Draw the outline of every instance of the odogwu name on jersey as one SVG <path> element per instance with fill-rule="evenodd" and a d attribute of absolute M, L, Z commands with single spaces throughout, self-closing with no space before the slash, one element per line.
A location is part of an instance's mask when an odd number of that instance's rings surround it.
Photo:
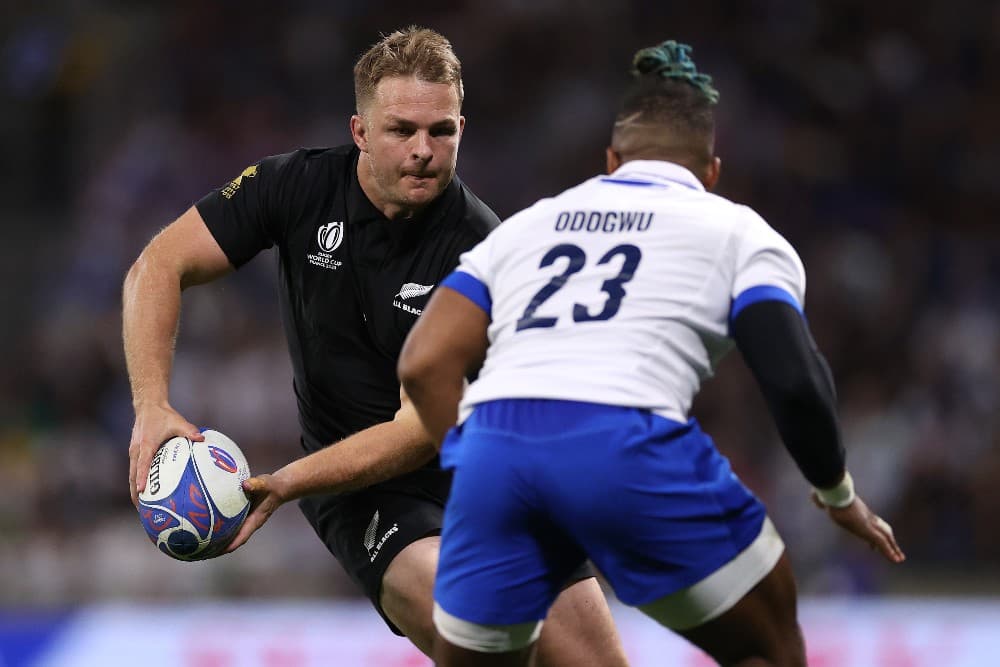
<path fill-rule="evenodd" d="M 554 230 L 558 232 L 566 231 L 573 232 L 581 231 L 609 233 L 635 231 L 643 232 L 649 229 L 652 223 L 654 211 L 562 211 L 557 216 L 555 221 Z"/>
<path fill-rule="evenodd" d="M 442 284 L 464 293 L 488 312 L 490 348 L 480 374 L 464 393 L 463 415 L 476 403 L 503 398 L 550 398 L 647 408 L 672 420 L 685 421 L 694 395 L 733 343 L 729 336 L 729 320 L 734 302 L 740 307 L 754 300 L 779 298 L 802 308 L 805 288 L 805 272 L 794 248 L 751 209 L 709 193 L 691 172 L 677 164 L 655 161 L 630 161 L 610 176 L 593 178 L 552 198 L 545 199 L 511 217 L 480 244 L 462 256 L 458 270 Z"/>

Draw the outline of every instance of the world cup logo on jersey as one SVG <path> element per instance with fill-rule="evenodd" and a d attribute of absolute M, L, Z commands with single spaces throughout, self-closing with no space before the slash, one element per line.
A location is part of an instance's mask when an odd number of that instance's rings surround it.
<path fill-rule="evenodd" d="M 336 270 L 342 265 L 341 261 L 334 259 L 332 253 L 342 244 L 344 237 L 344 221 L 333 221 L 319 227 L 317 231 L 317 242 L 320 250 L 314 254 L 307 254 L 307 260 L 311 265 L 330 270 Z"/>
<path fill-rule="evenodd" d="M 334 251 L 342 243 L 343 237 L 343 221 L 334 221 L 320 227 L 317 234 L 317 239 L 321 250 L 330 253 Z"/>

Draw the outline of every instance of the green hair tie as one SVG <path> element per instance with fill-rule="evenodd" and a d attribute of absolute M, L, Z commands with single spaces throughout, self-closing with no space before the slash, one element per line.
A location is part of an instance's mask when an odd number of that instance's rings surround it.
<path fill-rule="evenodd" d="M 644 75 L 657 75 L 661 77 L 686 81 L 701 90 L 706 96 L 711 104 L 717 104 L 721 95 L 712 85 L 712 76 L 698 72 L 694 61 L 690 58 L 691 46 L 679 43 L 674 40 L 668 40 L 659 45 L 638 50 L 633 59 L 632 74 L 637 77 Z"/>

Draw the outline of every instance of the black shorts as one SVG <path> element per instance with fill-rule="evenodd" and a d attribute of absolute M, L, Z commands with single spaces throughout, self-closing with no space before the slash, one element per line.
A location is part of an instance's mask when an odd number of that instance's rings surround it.
<path fill-rule="evenodd" d="M 424 468 L 351 494 L 309 496 L 299 500 L 300 509 L 329 550 L 338 560 L 353 581 L 359 585 L 392 631 L 399 636 L 404 635 L 387 617 L 381 608 L 380 597 L 383 576 L 391 561 L 408 545 L 422 538 L 441 534 L 444 508 L 451 485 L 452 473 L 438 468 Z M 595 569 L 587 562 L 575 572 L 568 583 L 595 576 Z"/>

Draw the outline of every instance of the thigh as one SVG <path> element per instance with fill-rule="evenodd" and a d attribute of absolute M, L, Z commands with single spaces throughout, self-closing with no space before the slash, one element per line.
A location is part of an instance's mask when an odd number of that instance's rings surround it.
<path fill-rule="evenodd" d="M 609 608 L 606 599 L 595 577 L 575 581 L 561 592 L 549 611 L 541 630 L 541 634 L 537 643 L 537 667 L 626 667 L 628 663 Z"/>
<path fill-rule="evenodd" d="M 380 599 L 380 608 L 385 617 L 423 652 L 430 657 L 433 647 L 435 632 L 432 620 L 434 579 L 440 546 L 440 536 L 432 536 L 420 539 L 408 545 L 393 558 L 383 576 Z"/>
<path fill-rule="evenodd" d="M 310 496 L 299 500 L 300 508 L 326 546 L 342 565 L 348 574 L 362 589 L 393 632 L 399 635 L 405 634 L 386 614 L 382 607 L 382 585 L 388 568 L 405 549 L 424 538 L 440 535 L 446 498 L 452 475 L 445 471 L 428 469 L 346 496 Z M 432 562 L 429 573 L 434 571 Z"/>
<path fill-rule="evenodd" d="M 795 581 L 787 556 L 783 554 L 770 572 L 732 607 L 721 615 L 699 626 L 678 632 L 723 665 L 735 664 L 756 659 L 778 667 L 804 667 L 806 663 L 804 643 L 797 619 L 797 598 Z"/>

